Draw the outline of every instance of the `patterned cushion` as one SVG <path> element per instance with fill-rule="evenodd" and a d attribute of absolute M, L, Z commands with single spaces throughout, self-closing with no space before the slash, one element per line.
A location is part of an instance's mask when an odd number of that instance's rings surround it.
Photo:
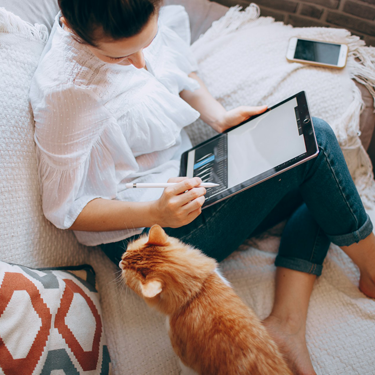
<path fill-rule="evenodd" d="M 66 374 L 96 374 L 105 375 L 110 373 L 110 359 L 104 335 L 98 294 L 95 288 L 95 274 L 91 266 L 79 266 L 70 268 L 36 269 L 0 262 L 0 372 L 7 374 L 50 374 L 55 370 L 61 370 Z"/>

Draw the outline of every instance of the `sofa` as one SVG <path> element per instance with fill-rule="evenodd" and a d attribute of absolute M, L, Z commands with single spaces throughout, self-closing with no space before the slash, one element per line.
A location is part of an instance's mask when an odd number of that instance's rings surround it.
<path fill-rule="evenodd" d="M 0 0 L 0 6 L 31 23 L 45 24 L 46 28 L 15 27 L 6 31 L 9 35 L 0 40 L 0 60 L 8 59 L 0 73 L 1 96 L 0 101 L 0 262 L 0 282 L 4 283 L 5 273 L 12 272 L 34 281 L 36 295 L 50 298 L 49 310 L 56 303 L 56 314 L 52 318 L 52 324 L 37 357 L 24 364 L 33 368 L 28 373 L 50 373 L 54 370 L 72 374 L 145 374 L 165 375 L 179 373 L 178 361 L 172 350 L 165 327 L 164 317 L 149 309 L 144 302 L 124 285 L 118 268 L 97 248 L 88 248 L 79 244 L 72 232 L 59 230 L 45 219 L 42 212 L 33 134 L 34 126 L 28 99 L 28 86 L 58 9 L 56 0 Z M 373 352 L 375 348 L 375 302 L 364 297 L 358 290 L 358 270 L 339 248 L 332 246 L 325 264 L 325 270 L 315 285 L 308 317 L 307 340 L 317 374 L 374 374 Z M 263 319 L 271 309 L 274 284 L 274 262 L 283 222 L 269 231 L 245 242 L 238 251 L 221 263 L 222 270 L 242 299 Z M 25 311 L 36 309 L 33 301 L 23 304 L 25 294 L 17 293 L 17 300 L 10 296 L 4 304 L 3 284 L 0 284 L 0 357 L 5 350 L 4 337 L 17 337 L 6 354 L 21 361 L 42 330 L 38 325 L 38 312 L 28 316 Z M 225 6 L 206 0 L 166 0 L 166 4 L 183 4 L 189 15 L 193 42 L 229 10 Z M 373 99 L 364 86 L 359 86 L 365 103 L 360 120 L 363 147 L 372 147 L 374 128 Z M 46 279 L 55 280 L 60 289 L 57 299 L 72 290 L 70 298 L 71 307 L 62 318 L 59 314 L 61 303 L 56 301 L 50 286 L 46 286 Z M 81 361 L 72 348 L 78 342 L 83 349 L 79 355 L 83 357 L 88 353 L 93 356 Z M 67 357 L 70 366 L 58 367 L 62 351 Z M 93 332 L 88 339 L 80 329 L 89 323 Z M 25 32 L 20 39 L 15 39 L 12 49 L 12 32 Z M 68 321 L 75 327 L 76 337 L 71 337 Z M 9 56 L 22 44 L 22 48 L 8 61 Z M 8 373 L 0 358 L 0 368 L 4 374 Z M 4 33 L 0 17 L 0 37 Z M 93 358 L 100 364 L 92 367 Z M 93 355 L 95 344 L 99 348 Z M 370 215 L 375 218 L 374 212 L 369 210 Z"/>

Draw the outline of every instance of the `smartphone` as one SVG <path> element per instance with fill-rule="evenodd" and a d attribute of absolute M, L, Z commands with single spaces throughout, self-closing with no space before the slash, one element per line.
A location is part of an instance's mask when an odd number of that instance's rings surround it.
<path fill-rule="evenodd" d="M 336 68 L 343 68 L 346 64 L 348 50 L 348 46 L 344 44 L 337 44 L 305 39 L 301 39 L 296 37 L 290 39 L 286 56 L 288 61 L 293 62 L 307 63 L 320 66 Z"/>

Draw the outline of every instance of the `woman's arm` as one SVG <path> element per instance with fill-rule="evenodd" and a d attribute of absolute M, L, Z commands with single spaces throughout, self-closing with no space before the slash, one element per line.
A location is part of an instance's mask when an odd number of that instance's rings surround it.
<path fill-rule="evenodd" d="M 107 231 L 118 230 L 142 227 L 148 227 L 156 223 L 157 221 L 153 214 L 152 205 L 155 202 L 130 202 L 97 198 L 88 203 L 81 212 L 73 224 L 69 229 L 83 231 Z"/>
<path fill-rule="evenodd" d="M 210 94 L 210 93 L 204 83 L 195 72 L 191 72 L 188 77 L 195 79 L 200 84 L 200 88 L 194 91 L 185 90 L 181 91 L 180 96 L 184 100 L 201 114 L 201 119 L 209 125 L 215 130 L 220 133 L 231 127 L 240 123 L 257 114 L 264 112 L 267 108 L 267 106 L 252 107 L 250 106 L 241 106 L 226 112 L 225 108 Z"/>
<path fill-rule="evenodd" d="M 83 231 L 110 231 L 144 227 L 150 227 L 154 224 L 158 224 L 164 227 L 169 227 L 176 228 L 187 224 L 194 220 L 201 212 L 201 208 L 205 200 L 204 194 L 206 193 L 205 188 L 197 187 L 201 182 L 201 178 L 172 178 L 167 182 L 179 182 L 174 186 L 165 189 L 162 195 L 158 200 L 150 202 L 131 202 L 98 198 L 91 201 L 85 206 L 73 224 L 69 229 Z"/>
<path fill-rule="evenodd" d="M 222 118 L 226 112 L 225 108 L 215 99 L 212 96 L 203 82 L 196 73 L 193 72 L 189 74 L 189 77 L 196 80 L 199 84 L 200 88 L 193 91 L 188 90 L 184 90 L 180 92 L 180 97 L 201 114 L 201 119 L 215 130 L 220 132 Z"/>

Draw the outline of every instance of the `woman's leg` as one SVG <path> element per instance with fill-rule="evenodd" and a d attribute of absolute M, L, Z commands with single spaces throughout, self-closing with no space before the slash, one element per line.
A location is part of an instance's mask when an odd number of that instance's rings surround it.
<path fill-rule="evenodd" d="M 274 305 L 271 314 L 263 322 L 270 334 L 277 343 L 295 374 L 307 375 L 315 374 L 310 358 L 305 339 L 307 313 L 310 297 L 316 277 L 321 274 L 323 262 L 329 248 L 330 241 L 316 222 L 306 205 L 302 204 L 290 217 L 284 229 L 277 258 L 275 262 L 277 267 L 276 276 L 276 285 Z M 284 263 L 289 268 L 283 268 Z M 307 246 L 310 250 L 306 251 Z"/>
<path fill-rule="evenodd" d="M 341 247 L 359 268 L 360 272 L 360 290 L 368 297 L 375 298 L 375 237 L 372 232 L 373 228 L 371 221 L 366 213 L 347 168 L 343 156 L 331 131 L 325 131 L 323 135 L 318 136 L 321 140 L 320 153 L 329 169 L 331 173 L 322 173 L 325 168 L 319 168 L 319 162 L 313 167 L 321 170 L 321 172 L 315 172 L 300 187 L 301 194 L 313 216 L 332 242 Z M 319 205 L 319 201 L 308 192 L 311 181 L 315 184 L 321 193 L 323 205 Z M 313 124 L 318 123 L 318 133 L 321 126 L 321 120 L 315 119 Z M 327 205 L 327 198 L 332 202 Z"/>
<path fill-rule="evenodd" d="M 324 258 L 330 244 L 330 240 L 321 229 L 305 204 L 296 210 L 289 220 L 284 230 L 278 256 L 275 262 L 277 266 L 275 300 L 272 312 L 264 322 L 267 329 L 285 355 L 296 374 L 315 374 L 308 352 L 305 339 L 307 310 L 315 276 L 291 270 L 292 268 L 301 270 L 304 266 L 307 271 L 314 264 L 320 274 Z M 353 190 L 350 186 L 353 182 L 349 181 L 349 188 L 346 181 L 341 188 L 341 201 L 349 207 L 349 211 L 342 211 L 343 216 L 342 220 L 354 221 L 352 234 L 335 236 L 334 240 L 340 244 L 347 243 L 352 245 L 341 247 L 358 266 L 361 272 L 360 285 L 361 291 L 370 297 L 375 297 L 375 238 L 373 234 L 366 235 L 371 228 L 363 214 L 364 210 L 356 195 L 352 198 Z M 301 256 L 301 248 L 306 247 L 305 243 L 314 244 L 310 252 L 310 259 Z M 348 179 L 346 172 L 344 175 L 333 178 L 338 186 L 343 182 L 342 177 Z M 332 221 L 332 233 L 345 233 L 334 228 L 336 222 Z M 331 162 L 342 162 L 342 158 L 339 154 Z M 329 154 L 328 150 L 321 149 L 322 155 Z M 288 269 L 282 267 L 284 263 L 288 265 Z M 324 192 L 329 193 L 330 189 L 326 188 Z M 334 199 L 334 195 L 328 194 L 330 198 Z M 318 135 L 319 142 L 323 136 Z M 358 210 L 352 209 L 353 204 Z M 357 243 L 353 241 L 361 240 Z"/>
<path fill-rule="evenodd" d="M 310 274 L 281 267 L 277 267 L 276 274 L 276 286 L 274 303 L 272 311 L 269 317 L 262 322 L 271 336 L 275 341 L 286 359 L 290 367 L 294 374 L 303 375 L 316 375 L 312 365 L 306 343 L 306 322 L 308 306 L 314 283 L 317 276 L 313 274 Z"/>
<path fill-rule="evenodd" d="M 358 193 L 347 168 L 346 163 L 333 131 L 323 120 L 313 119 L 320 152 L 317 157 L 278 176 L 272 178 L 224 201 L 204 209 L 201 214 L 191 223 L 181 228 L 165 228 L 168 234 L 175 237 L 200 249 L 208 255 L 220 261 L 236 250 L 243 241 L 250 236 L 282 199 L 290 192 L 299 189 L 315 223 L 321 228 L 321 232 L 327 236 L 329 240 L 341 246 L 348 246 L 365 238 L 372 232 L 372 224 L 365 211 Z M 306 265 L 313 266 L 311 273 L 320 275 L 319 267 L 311 256 L 311 250 L 315 251 L 314 244 L 309 244 L 303 248 L 295 244 L 295 231 L 288 245 L 292 251 L 281 254 L 284 259 L 281 266 L 299 271 L 306 272 Z M 296 265 L 296 258 L 304 261 Z M 302 243 L 307 243 L 306 239 L 302 238 Z"/>
<path fill-rule="evenodd" d="M 315 233 L 314 247 L 310 257 L 315 260 L 317 267 L 324 262 L 324 247 L 328 250 L 329 240 L 321 231 L 318 225 L 311 223 L 312 218 L 304 204 L 290 218 L 284 230 L 279 252 L 276 262 L 278 266 L 276 273 L 276 285 L 274 305 L 270 316 L 263 321 L 268 331 L 277 343 L 280 349 L 284 354 L 295 374 L 311 375 L 315 373 L 309 355 L 305 339 L 307 311 L 312 288 L 317 276 L 281 267 L 285 253 L 290 256 L 294 246 L 289 246 L 289 240 L 293 237 L 297 246 L 301 246 L 301 238 L 309 237 Z M 359 267 L 361 274 L 359 288 L 367 296 L 375 298 L 375 266 L 375 237 L 372 232 L 368 237 L 343 249 Z M 295 258 L 296 265 L 303 265 L 303 260 Z M 309 223 L 308 227 L 304 223 Z M 308 243 L 312 243 L 310 238 Z M 307 269 L 310 264 L 306 264 Z"/>
<path fill-rule="evenodd" d="M 367 297 L 375 298 L 375 237 L 374 233 L 372 233 L 363 240 L 357 243 L 355 243 L 349 246 L 340 246 L 343 250 L 353 261 L 359 268 L 360 274 L 359 288 Z"/>

